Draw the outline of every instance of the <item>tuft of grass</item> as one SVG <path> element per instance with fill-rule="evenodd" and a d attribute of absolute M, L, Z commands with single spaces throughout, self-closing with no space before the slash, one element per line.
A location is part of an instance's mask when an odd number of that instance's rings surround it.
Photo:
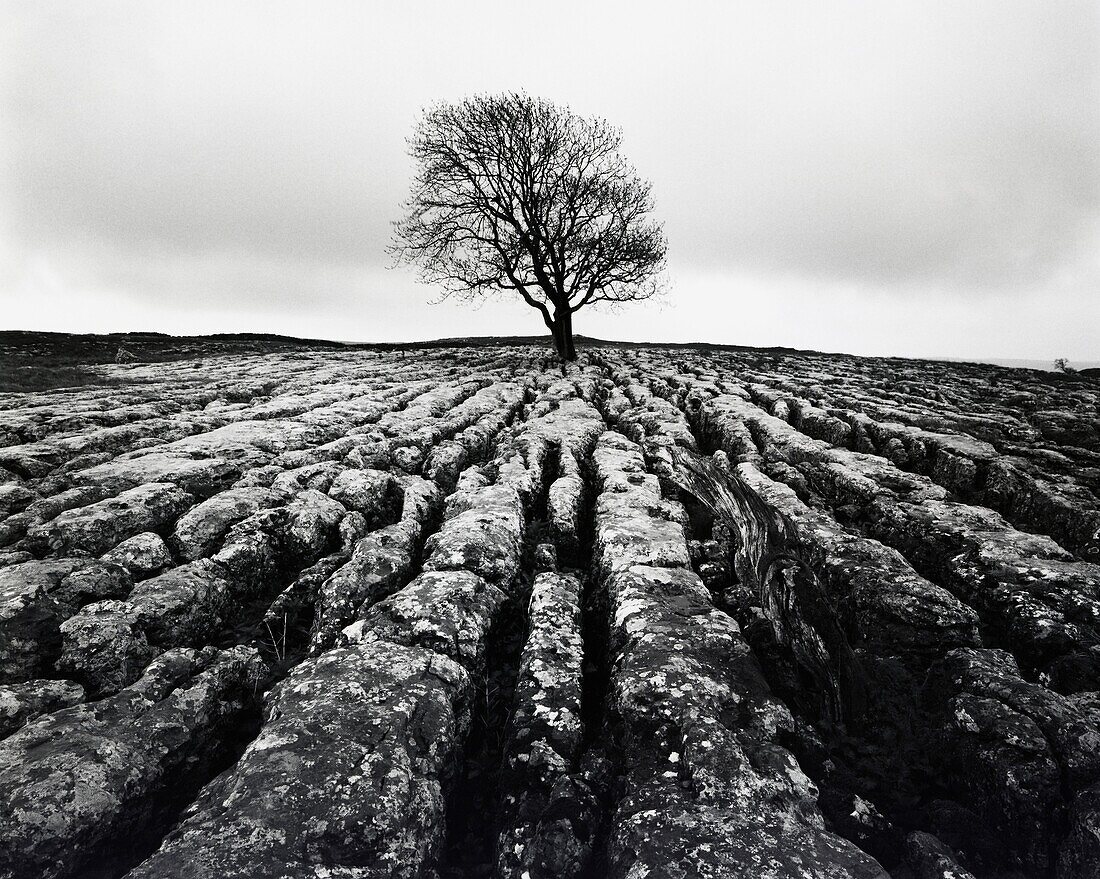
<path fill-rule="evenodd" d="M 281 645 L 267 620 L 263 620 L 275 652 L 276 659 L 281 663 L 285 663 L 287 655 L 286 642 L 288 615 L 284 613 L 281 641 Z"/>

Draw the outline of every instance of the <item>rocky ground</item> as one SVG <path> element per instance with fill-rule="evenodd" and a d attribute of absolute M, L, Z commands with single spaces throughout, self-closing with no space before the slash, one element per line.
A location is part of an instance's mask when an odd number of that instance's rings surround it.
<path fill-rule="evenodd" d="M 85 366 L 80 386 L 0 396 L 0 877 L 623 877 L 1100 877 L 1100 380 L 982 366 L 770 352 L 592 348 L 564 371 L 540 347 L 436 348 L 415 353 L 302 347 Z"/>

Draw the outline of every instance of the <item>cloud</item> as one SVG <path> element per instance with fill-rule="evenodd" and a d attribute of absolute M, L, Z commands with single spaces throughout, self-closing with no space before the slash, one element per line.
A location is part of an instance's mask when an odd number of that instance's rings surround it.
<path fill-rule="evenodd" d="M 393 169 L 376 168 L 370 110 L 345 92 L 339 102 L 326 101 L 321 80 L 284 62 L 306 48 L 287 34 L 267 45 L 265 38 L 275 36 L 255 6 L 252 14 L 197 6 L 193 16 L 184 16 L 180 7 L 112 3 L 74 14 L 66 5 L 23 22 L 24 54 L 9 80 L 8 101 L 13 171 L 9 197 L 18 228 L 30 239 L 53 238 L 191 251 L 234 250 L 326 260 L 360 256 L 381 235 L 401 196 L 401 182 Z"/>
<path fill-rule="evenodd" d="M 689 130 L 676 129 L 675 141 L 687 154 L 687 174 L 669 185 L 659 176 L 658 188 L 684 234 L 681 246 L 706 262 L 892 285 L 918 281 L 958 283 L 960 289 L 1025 284 L 1053 275 L 1061 263 L 1079 257 L 1100 206 L 1100 46 L 1096 6 L 1059 6 L 1057 15 L 1045 4 L 887 4 L 861 5 L 862 17 L 836 14 L 832 4 L 804 17 L 786 37 L 776 35 L 751 57 L 759 70 L 740 65 L 721 96 L 712 94 L 683 111 L 691 120 Z"/>
<path fill-rule="evenodd" d="M 391 222 L 398 214 L 411 169 L 403 147 L 419 108 L 436 99 L 521 87 L 622 125 L 626 151 L 651 180 L 670 241 L 674 274 L 748 279 L 772 291 L 859 289 L 863 301 L 973 301 L 978 315 L 992 301 L 1037 304 L 1055 288 L 1068 307 L 1084 309 L 1098 279 L 1094 256 L 1100 197 L 1100 12 L 1092 2 L 1043 3 L 1020 0 L 708 4 L 564 3 L 553 13 L 512 3 L 143 2 L 3 4 L 0 50 L 0 211 L 8 246 L 0 256 L 0 283 L 28 276 L 30 264 L 52 264 L 67 283 L 152 308 L 183 296 L 197 309 L 297 315 L 346 309 L 351 301 L 392 308 L 381 289 Z M 391 284 L 406 289 L 408 276 L 394 273 Z"/>

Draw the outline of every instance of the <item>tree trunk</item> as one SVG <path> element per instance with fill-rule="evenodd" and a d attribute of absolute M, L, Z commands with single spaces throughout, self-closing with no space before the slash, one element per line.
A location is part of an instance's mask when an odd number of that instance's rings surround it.
<path fill-rule="evenodd" d="M 552 332 L 556 350 L 559 356 L 565 361 L 573 361 L 577 359 L 572 332 L 572 313 L 567 309 L 556 311 L 552 328 Z"/>

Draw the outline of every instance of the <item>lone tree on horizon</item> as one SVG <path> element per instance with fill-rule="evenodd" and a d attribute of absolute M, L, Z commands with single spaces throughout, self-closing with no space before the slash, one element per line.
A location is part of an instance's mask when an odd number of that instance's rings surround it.
<path fill-rule="evenodd" d="M 648 216 L 653 208 L 650 183 L 643 181 L 620 153 L 622 132 L 601 119 L 587 119 L 545 100 L 518 93 L 472 97 L 456 104 L 440 103 L 425 110 L 408 145 L 418 167 L 404 217 L 395 224 L 394 254 L 418 266 L 422 282 L 442 286 L 443 295 L 471 299 L 512 291 L 540 313 L 553 338 L 557 352 L 565 360 L 576 360 L 571 316 L 585 305 L 646 300 L 659 292 L 658 276 L 664 267 L 666 244 L 661 226 Z"/>

